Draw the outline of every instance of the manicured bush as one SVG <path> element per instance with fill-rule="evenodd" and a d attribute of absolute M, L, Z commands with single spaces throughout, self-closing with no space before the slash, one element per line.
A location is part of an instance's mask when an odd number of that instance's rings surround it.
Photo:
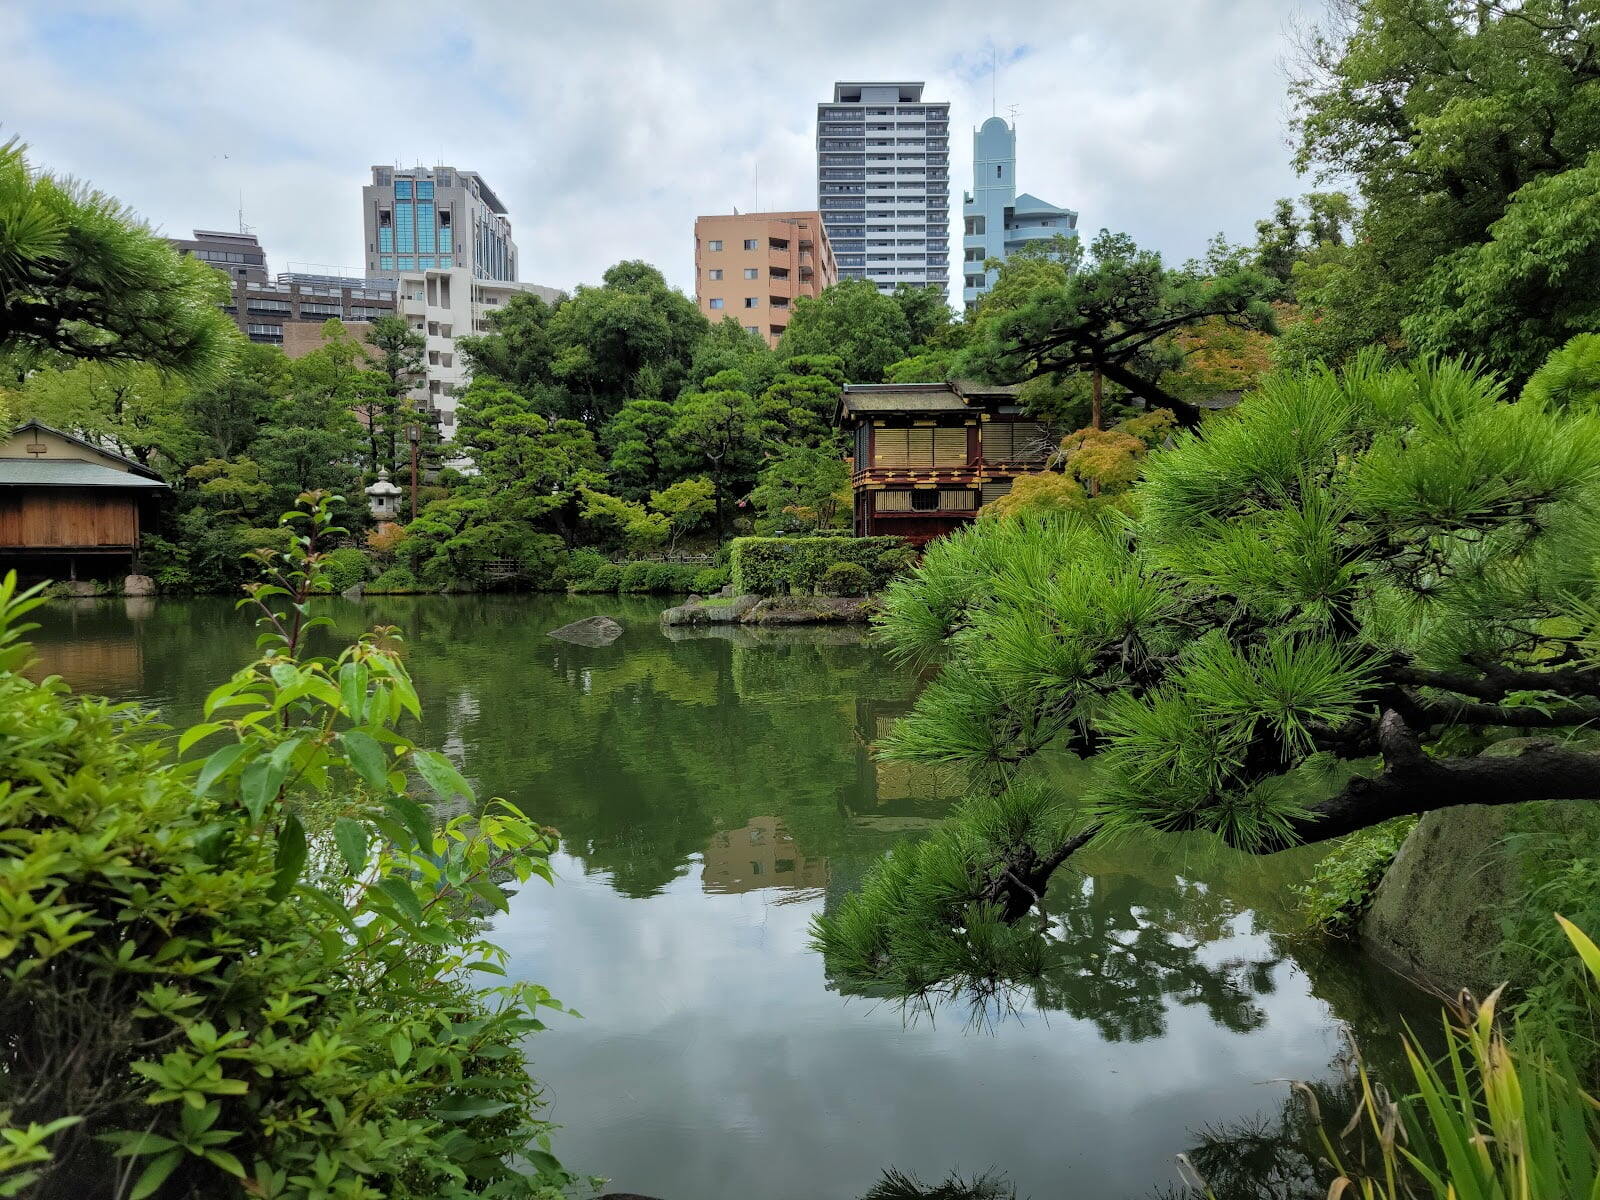
<path fill-rule="evenodd" d="M 323 561 L 321 572 L 321 590 L 332 592 L 341 592 L 359 583 L 365 583 L 369 576 L 373 560 L 366 552 L 354 547 L 346 547 L 332 550 Z"/>
<path fill-rule="evenodd" d="M 868 572 L 867 591 L 878 591 L 915 556 L 900 538 L 809 537 L 799 538 L 739 538 L 733 542 L 730 555 L 734 587 L 739 594 L 776 595 L 814 592 L 828 568 L 838 563 L 853 563 Z"/>
<path fill-rule="evenodd" d="M 854 562 L 836 562 L 825 569 L 819 582 L 819 588 L 825 596 L 858 596 L 866 594 L 870 589 L 873 577 L 867 569 Z"/>
<path fill-rule="evenodd" d="M 724 567 L 714 567 L 697 570 L 692 582 L 692 590 L 702 595 L 710 595 L 719 591 L 730 583 L 732 578 L 731 569 Z"/>
<path fill-rule="evenodd" d="M 421 586 L 415 576 L 407 567 L 395 566 L 384 571 L 367 586 L 367 591 L 375 593 L 409 593 L 421 590 Z"/>
<path fill-rule="evenodd" d="M 623 564 L 619 591 L 629 594 L 661 594 L 693 591 L 700 569 L 692 564 L 680 564 L 660 562 L 637 561 Z"/>
<path fill-rule="evenodd" d="M 587 580 L 575 580 L 572 586 L 573 591 L 581 593 L 613 593 L 618 591 L 622 583 L 623 567 L 619 564 L 602 561 L 594 570 Z"/>

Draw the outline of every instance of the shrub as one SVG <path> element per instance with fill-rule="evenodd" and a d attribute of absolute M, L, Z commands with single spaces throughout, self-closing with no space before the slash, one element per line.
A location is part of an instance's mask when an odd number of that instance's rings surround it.
<path fill-rule="evenodd" d="M 580 593 L 613 593 L 619 590 L 622 582 L 623 568 L 620 564 L 603 561 L 587 580 L 574 581 L 573 590 Z"/>
<path fill-rule="evenodd" d="M 691 590 L 702 595 L 710 595 L 719 591 L 730 583 L 732 578 L 732 571 L 724 566 L 700 569 L 694 575 Z"/>
<path fill-rule="evenodd" d="M 341 592 L 359 583 L 364 583 L 369 577 L 372 560 L 364 551 L 353 547 L 344 547 L 328 552 L 322 564 L 319 590 Z"/>
<path fill-rule="evenodd" d="M 1293 889 L 1311 926 L 1331 935 L 1346 936 L 1353 932 L 1370 905 L 1377 887 L 1406 837 L 1416 825 L 1416 817 L 1405 817 L 1354 833 L 1341 840 L 1318 864 L 1304 884 Z"/>
<path fill-rule="evenodd" d="M 401 566 L 393 566 L 383 572 L 368 586 L 367 590 L 376 593 L 408 593 L 422 590 L 415 576 L 408 568 Z"/>
<path fill-rule="evenodd" d="M 606 557 L 598 551 L 591 548 L 579 548 L 571 551 L 568 556 L 566 570 L 568 580 L 572 582 L 590 579 L 604 566 L 608 565 Z"/>
<path fill-rule="evenodd" d="M 739 538 L 733 542 L 730 556 L 734 586 L 740 594 L 776 595 L 814 592 L 828 567 L 845 561 L 862 567 L 869 575 L 868 591 L 877 591 L 915 555 L 900 538 L 890 537 L 827 537 L 791 538 Z"/>
<path fill-rule="evenodd" d="M 845 561 L 833 563 L 823 573 L 818 586 L 825 596 L 862 596 L 871 588 L 872 573 L 857 563 Z"/>
<path fill-rule="evenodd" d="M 61 681 L 30 682 L 18 620 L 36 601 L 7 577 L 0 586 L 0 878 L 6 879 L 0 934 L 0 1195 L 375 1197 L 556 1197 L 571 1180 L 547 1151 L 548 1130 L 522 1048 L 543 1007 L 560 1007 L 532 983 L 480 988 L 474 968 L 502 974 L 505 954 L 482 936 L 483 914 L 508 908 L 502 881 L 550 878 L 551 835 L 507 805 L 477 806 L 470 787 L 444 756 L 412 745 L 402 725 L 421 716 L 414 688 L 388 637 L 369 635 L 330 661 L 302 654 L 312 588 L 304 549 L 261 556 L 275 568 L 271 588 L 255 591 L 262 656 L 209 695 L 205 721 L 170 742 L 130 706 L 71 696 Z M 436 825 L 412 780 L 470 813 Z M 333 532 L 322 500 L 309 538 Z M 210 738 L 198 761 L 178 759 Z"/>
<path fill-rule="evenodd" d="M 700 569 L 691 564 L 679 564 L 660 562 L 636 561 L 622 565 L 619 591 L 628 594 L 660 594 L 692 591 Z"/>

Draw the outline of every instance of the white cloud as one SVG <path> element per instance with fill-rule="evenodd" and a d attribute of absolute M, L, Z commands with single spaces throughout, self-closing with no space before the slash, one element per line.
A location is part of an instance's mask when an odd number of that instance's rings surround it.
<path fill-rule="evenodd" d="M 1118 228 L 1178 259 L 1199 252 L 1214 231 L 1242 240 L 1275 198 L 1300 187 L 1288 164 L 1282 67 L 1291 17 L 1318 11 L 1318 0 L 1141 0 L 1120 4 L 888 0 L 868 8 L 853 0 L 767 6 L 740 0 L 599 0 L 595 3 L 323 4 L 293 0 L 265 9 L 164 0 L 129 6 L 91 0 L 21 0 L 0 14 L 0 132 L 27 140 L 37 164 L 93 181 L 169 233 L 234 225 L 239 205 L 268 250 L 270 265 L 360 263 L 359 192 L 372 162 L 442 161 L 483 172 L 511 208 L 526 278 L 569 288 L 627 257 L 655 262 L 677 286 L 690 287 L 694 215 L 752 206 L 757 165 L 762 208 L 815 206 L 814 115 L 837 78 L 924 78 L 928 97 L 952 102 L 952 214 L 970 182 L 970 129 L 991 113 L 990 50 L 999 51 L 999 111 L 1018 106 L 1020 187 L 1080 211 L 1083 229 Z"/>

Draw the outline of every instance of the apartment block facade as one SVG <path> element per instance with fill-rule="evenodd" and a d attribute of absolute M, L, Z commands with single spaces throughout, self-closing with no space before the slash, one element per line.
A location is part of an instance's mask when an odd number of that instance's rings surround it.
<path fill-rule="evenodd" d="M 441 434 L 447 441 L 453 437 L 458 394 L 470 381 L 470 373 L 456 350 L 456 337 L 490 332 L 489 317 L 518 293 L 532 293 L 551 303 L 562 294 L 556 289 L 532 284 L 478 278 L 464 267 L 400 272 L 398 284 L 399 315 L 424 339 L 424 377 L 409 395 L 417 409 L 437 414 Z"/>
<path fill-rule="evenodd" d="M 375 165 L 371 168 L 372 182 L 362 188 L 366 273 L 370 276 L 389 276 L 433 270 L 465 269 L 474 278 L 499 281 L 516 280 L 518 268 L 517 254 L 506 206 L 480 174 L 447 166 L 405 168 Z"/>
<path fill-rule="evenodd" d="M 920 287 L 932 284 L 948 294 L 949 258 L 949 103 L 923 100 L 923 82 L 836 83 L 832 101 L 817 105 L 818 202 L 842 278 L 864 278 L 886 293 L 902 283 Z"/>
<path fill-rule="evenodd" d="M 361 339 L 369 322 L 396 312 L 396 285 L 393 279 L 363 278 L 290 272 L 277 274 L 275 282 L 269 279 L 264 251 L 255 234 L 195 230 L 193 239 L 170 239 L 178 252 L 204 260 L 229 277 L 233 292 L 230 303 L 223 306 L 250 341 L 281 346 L 294 358 L 321 344 L 319 329 L 328 319 L 338 319 L 350 326 L 353 335 Z"/>
<path fill-rule="evenodd" d="M 1049 203 L 1029 194 L 1016 192 L 1016 131 L 1003 119 L 991 116 L 973 135 L 973 191 L 964 195 L 963 270 L 963 301 L 970 310 L 998 281 L 998 269 L 986 269 L 984 263 L 991 259 L 1003 261 L 1015 250 L 1031 242 L 1047 240 L 1059 234 L 1076 237 L 1078 213 Z"/>
<path fill-rule="evenodd" d="M 814 297 L 838 279 L 834 255 L 819 212 L 803 211 L 700 216 L 695 221 L 695 261 L 696 297 L 700 310 L 713 324 L 731 316 L 750 332 L 760 335 L 774 347 L 789 323 L 793 302 L 804 295 Z"/>

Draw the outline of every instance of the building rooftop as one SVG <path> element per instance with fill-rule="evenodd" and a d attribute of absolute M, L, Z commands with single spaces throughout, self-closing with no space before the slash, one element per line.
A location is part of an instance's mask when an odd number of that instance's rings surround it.
<path fill-rule="evenodd" d="M 862 103 L 862 91 L 866 88 L 898 88 L 899 102 L 914 102 L 922 100 L 924 81 L 863 81 L 861 82 L 836 82 L 834 89 L 834 102 Z"/>
<path fill-rule="evenodd" d="M 865 414 L 899 412 L 960 412 L 969 410 L 971 399 L 1014 399 L 1018 390 L 1017 386 L 985 384 L 974 381 L 955 381 L 943 384 L 853 384 L 845 386 L 840 401 L 840 413 Z"/>
<path fill-rule="evenodd" d="M 76 459 L 32 459 L 0 458 L 0 486 L 106 488 L 145 490 L 167 490 L 167 483 L 137 474 Z"/>
<path fill-rule="evenodd" d="M 158 473 L 134 459 L 98 445 L 88 440 L 35 419 L 31 419 L 12 428 L 7 435 L 0 436 L 0 444 L 29 430 L 50 434 L 80 447 L 101 458 L 124 464 L 128 470 L 152 480 L 160 480 Z"/>
<path fill-rule="evenodd" d="M 1021 213 L 1055 213 L 1076 215 L 1072 210 L 1068 210 L 1045 201 L 1029 193 L 1021 193 L 1016 196 L 1012 206 L 1015 211 Z"/>

